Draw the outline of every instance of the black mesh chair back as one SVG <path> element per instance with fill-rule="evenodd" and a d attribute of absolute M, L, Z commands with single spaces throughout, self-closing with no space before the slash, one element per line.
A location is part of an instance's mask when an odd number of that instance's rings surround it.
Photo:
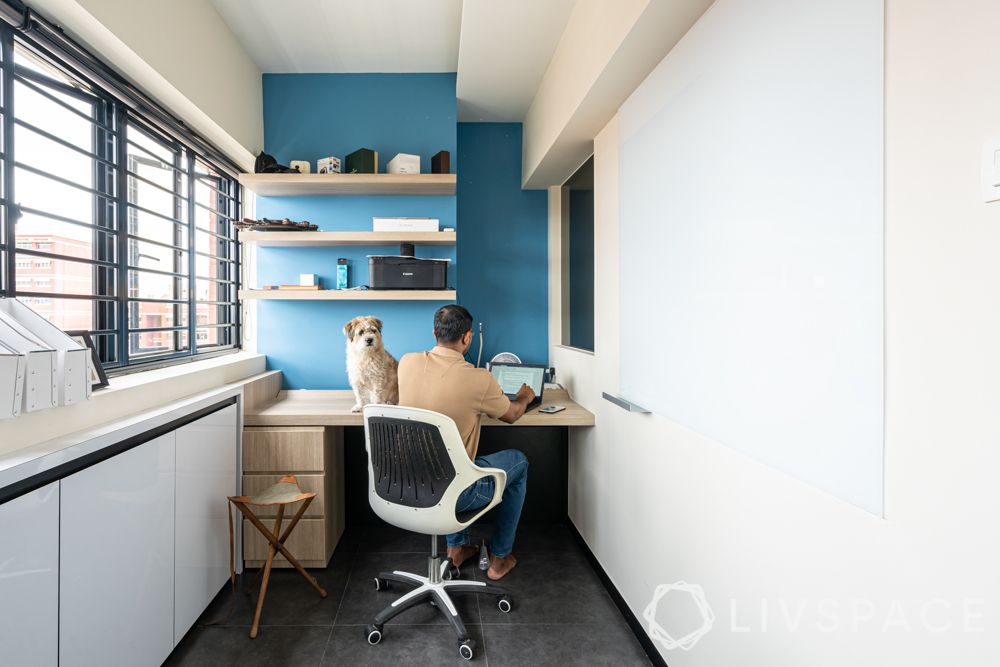
<path fill-rule="evenodd" d="M 409 420 L 384 417 L 373 417 L 368 420 L 368 433 L 375 492 L 381 499 L 408 507 L 425 508 L 437 505 L 441 500 L 446 489 L 455 477 L 455 471 L 440 432 L 436 425 Z"/>

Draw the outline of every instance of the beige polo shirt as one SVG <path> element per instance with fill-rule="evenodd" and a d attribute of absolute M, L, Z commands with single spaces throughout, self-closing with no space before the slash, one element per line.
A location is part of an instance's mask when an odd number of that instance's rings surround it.
<path fill-rule="evenodd" d="M 475 460 L 478 448 L 482 414 L 497 418 L 505 414 L 510 406 L 510 402 L 490 373 L 467 362 L 458 351 L 438 346 L 428 352 L 408 353 L 398 362 L 399 405 L 431 410 L 451 417 L 456 423 L 470 459 Z"/>

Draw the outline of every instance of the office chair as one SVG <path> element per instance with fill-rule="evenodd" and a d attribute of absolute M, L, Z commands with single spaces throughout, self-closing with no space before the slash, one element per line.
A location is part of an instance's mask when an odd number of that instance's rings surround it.
<path fill-rule="evenodd" d="M 404 610 L 426 601 L 437 607 L 457 633 L 461 658 L 472 660 L 476 642 L 470 638 L 448 593 L 475 593 L 497 595 L 499 609 L 506 614 L 511 610 L 511 598 L 505 589 L 485 582 L 453 579 L 457 571 L 449 558 L 441 559 L 438 554 L 438 536 L 459 531 L 467 527 L 500 502 L 507 476 L 503 470 L 477 467 L 469 458 L 454 421 L 447 416 L 427 410 L 389 405 L 369 405 L 364 408 L 365 439 L 368 456 L 369 502 L 376 514 L 385 521 L 406 530 L 432 535 L 427 577 L 402 571 L 382 572 L 374 579 L 376 591 L 387 588 L 391 582 L 415 587 L 378 613 L 364 631 L 370 645 L 381 642 L 384 624 Z M 455 512 L 457 499 L 463 490 L 486 475 L 496 479 L 494 496 L 485 507 L 462 513 Z"/>

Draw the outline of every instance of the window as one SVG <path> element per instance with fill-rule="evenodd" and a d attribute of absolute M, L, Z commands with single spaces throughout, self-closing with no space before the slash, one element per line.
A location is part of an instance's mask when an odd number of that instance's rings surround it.
<path fill-rule="evenodd" d="M 0 30 L 3 45 L 0 78 L 8 98 L 0 109 L 0 144 L 3 148 L 0 183 L 10 189 L 0 196 L 3 232 L 0 236 L 0 254 L 10 249 L 5 261 L 4 295 L 19 298 L 64 330 L 89 330 L 108 369 L 171 361 L 240 346 L 238 300 L 239 259 L 233 222 L 239 218 L 239 188 L 235 178 L 179 135 L 171 135 L 102 88 L 73 73 L 73 64 L 57 62 L 39 47 L 3 24 Z"/>
<path fill-rule="evenodd" d="M 567 292 L 568 316 L 564 317 L 563 345 L 594 351 L 594 181 L 593 158 L 591 156 L 563 186 L 566 196 L 563 201 L 568 201 L 568 251 L 563 261 L 568 264 L 568 284 L 563 287 Z"/>

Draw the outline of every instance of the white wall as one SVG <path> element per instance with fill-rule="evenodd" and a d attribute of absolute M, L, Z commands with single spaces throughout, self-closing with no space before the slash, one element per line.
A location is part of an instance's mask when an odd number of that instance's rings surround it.
<path fill-rule="evenodd" d="M 61 25 L 73 36 L 179 117 L 246 169 L 252 170 L 253 155 L 263 147 L 262 81 L 260 71 L 208 0 L 129 0 L 32 0 L 28 4 L 49 20 Z"/>
<path fill-rule="evenodd" d="M 886 515 L 882 520 L 660 417 L 629 414 L 600 399 L 600 391 L 617 388 L 618 312 L 617 125 L 614 119 L 595 139 L 597 281 L 594 357 L 555 347 L 552 360 L 576 399 L 597 414 L 596 428 L 574 432 L 571 444 L 569 513 L 634 613 L 641 616 L 656 585 L 684 580 L 702 585 L 716 616 L 715 626 L 691 651 L 661 651 L 671 667 L 698 666 L 991 666 L 1000 663 L 1000 539 L 998 528 L 1000 452 L 1000 352 L 994 344 L 1000 337 L 1000 204 L 984 205 L 979 198 L 979 152 L 984 139 L 1000 133 L 1000 87 L 994 54 L 1000 5 L 990 0 L 941 3 L 930 0 L 887 0 L 886 21 L 886 273 L 885 277 Z M 675 599 L 659 617 L 675 634 L 692 627 L 696 616 Z"/>

